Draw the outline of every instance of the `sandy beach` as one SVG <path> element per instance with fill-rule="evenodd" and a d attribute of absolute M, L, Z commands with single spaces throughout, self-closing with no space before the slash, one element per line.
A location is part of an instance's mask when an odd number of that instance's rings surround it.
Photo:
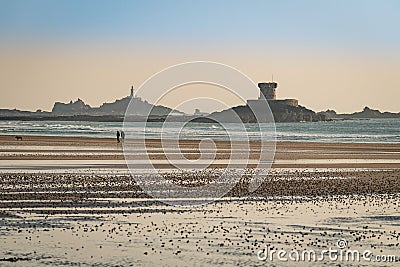
<path fill-rule="evenodd" d="M 28 266 L 57 265 L 139 266 L 157 265 L 164 266 L 186 266 L 189 261 L 197 266 L 222 265 L 263 265 L 272 263 L 258 259 L 257 253 L 264 249 L 298 250 L 311 249 L 318 251 L 336 246 L 339 239 L 346 240 L 346 248 L 372 251 L 373 255 L 395 255 L 397 263 L 384 263 L 397 265 L 399 260 L 400 176 L 400 144 L 283 142 L 277 143 L 275 158 L 270 172 L 256 191 L 249 193 L 246 180 L 241 180 L 226 196 L 211 204 L 193 207 L 173 207 L 153 199 L 139 187 L 127 169 L 121 145 L 113 139 L 99 138 L 24 136 L 22 141 L 16 141 L 14 136 L 1 135 L 0 143 L 0 238 L 3 245 L 0 251 L 0 264 L 13 266 L 14 262 Z M 225 161 L 230 155 L 230 142 L 216 141 L 216 159 L 204 173 L 174 171 L 166 160 L 160 140 L 146 140 L 147 151 L 130 151 L 130 157 L 139 163 L 145 152 L 172 182 L 193 181 L 212 181 L 226 165 Z M 188 160 L 200 158 L 198 141 L 180 141 L 180 150 Z M 363 262 L 341 262 L 324 259 L 323 264 L 335 266 L 339 264 L 357 266 Z M 250 159 L 256 160 L 260 145 L 254 141 L 251 145 Z M 299 261 L 295 263 L 306 266 L 311 263 Z M 275 259 L 274 266 L 285 264 Z M 382 265 L 375 261 L 367 264 Z M 240 149 L 234 154 L 241 155 Z M 169 149 L 167 140 L 165 149 Z"/>
<path fill-rule="evenodd" d="M 273 164 L 274 168 L 294 168 L 298 167 L 315 168 L 321 167 L 326 168 L 334 167 L 343 168 L 400 168 L 400 144 L 358 143 L 330 143 L 308 142 L 278 142 L 276 146 L 275 160 Z M 83 160 L 124 161 L 124 157 L 121 143 L 117 143 L 113 138 L 64 137 L 46 136 L 25 136 L 23 141 L 16 141 L 13 135 L 0 135 L 0 160 L 4 161 L 23 160 Z M 163 149 L 168 150 L 168 144 L 173 142 L 164 141 L 164 149 L 160 140 L 150 139 L 146 141 L 147 151 L 135 150 L 132 159 L 140 160 L 146 152 L 152 160 L 166 160 Z M 199 159 L 199 141 L 180 140 L 180 151 L 188 159 Z M 212 166 L 219 165 L 218 160 L 229 159 L 231 144 L 227 141 L 215 141 L 216 147 L 216 160 Z M 257 159 L 261 146 L 256 142 L 250 142 L 250 159 Z M 129 140 L 129 144 L 134 148 L 136 140 Z M 240 155 L 240 151 L 234 151 L 235 156 Z"/>

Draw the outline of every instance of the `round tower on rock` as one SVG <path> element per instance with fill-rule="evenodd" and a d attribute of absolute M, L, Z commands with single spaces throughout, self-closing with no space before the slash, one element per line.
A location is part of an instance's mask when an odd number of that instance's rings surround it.
<path fill-rule="evenodd" d="M 276 100 L 276 89 L 278 85 L 276 82 L 265 82 L 261 83 L 258 83 L 258 87 L 259 87 L 261 92 L 265 98 L 265 99 L 270 100 Z M 261 99 L 261 94 L 260 97 L 259 99 Z"/>

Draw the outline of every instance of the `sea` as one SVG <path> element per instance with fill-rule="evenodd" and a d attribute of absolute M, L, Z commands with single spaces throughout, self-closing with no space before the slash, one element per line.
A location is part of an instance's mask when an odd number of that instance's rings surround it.
<path fill-rule="evenodd" d="M 120 122 L 53 121 L 0 121 L 0 134 L 13 135 L 34 135 L 57 136 L 106 137 L 115 137 L 116 131 L 120 130 L 124 127 L 125 132 L 129 132 L 131 136 L 145 136 L 145 138 L 158 138 L 162 137 L 168 139 L 199 139 L 208 138 L 216 140 L 258 140 L 260 132 L 275 136 L 277 141 L 322 142 L 379 143 L 400 143 L 400 119 L 355 119 L 353 120 L 338 120 L 323 122 L 307 122 L 289 123 L 263 124 L 250 124 L 228 123 L 221 125 L 217 123 L 199 123 L 189 122 L 182 127 L 182 123 L 174 123 L 150 122 L 145 125 L 138 122 L 129 122 L 124 125 Z"/>

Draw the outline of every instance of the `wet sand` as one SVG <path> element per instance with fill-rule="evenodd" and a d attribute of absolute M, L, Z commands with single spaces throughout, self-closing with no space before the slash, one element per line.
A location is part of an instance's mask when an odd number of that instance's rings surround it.
<path fill-rule="evenodd" d="M 319 251 L 331 247 L 335 248 L 338 239 L 346 239 L 348 248 L 361 250 L 368 249 L 375 255 L 382 254 L 399 256 L 400 182 L 400 144 L 354 144 L 281 142 L 277 144 L 277 152 L 271 172 L 255 192 L 249 192 L 247 179 L 243 179 L 223 198 L 209 205 L 193 207 L 174 207 L 150 198 L 132 179 L 123 160 L 122 147 L 112 139 L 60 137 L 24 137 L 23 141 L 16 141 L 13 136 L 0 136 L 0 261 L 0 265 L 13 266 L 15 261 L 24 266 L 90 265 L 113 266 L 187 266 L 189 262 L 193 265 L 203 266 L 218 265 L 271 265 L 257 259 L 257 252 L 267 246 L 271 249 L 312 249 Z M 217 142 L 217 160 L 207 172 L 206 179 L 212 180 L 224 166 L 221 162 L 228 157 L 230 144 L 226 142 Z M 200 183 L 198 173 L 171 171 L 166 164 L 162 170 L 175 183 L 191 180 Z M 184 141 L 180 145 L 185 157 L 195 159 L 199 156 L 198 141 Z M 161 161 L 165 160 L 159 140 L 147 140 L 152 159 Z M 350 262 L 330 261 L 326 259 L 323 263 L 327 265 L 383 265 L 376 262 Z M 257 154 L 258 144 L 252 142 L 253 158 Z M 133 151 L 132 156 L 141 159 L 143 151 Z M 294 265 L 279 261 L 275 259 L 273 265 Z M 296 264 L 308 267 L 310 263 L 301 262 Z M 138 173 L 147 172 L 138 168 Z M 384 263 L 390 266 L 398 263 Z M 58 168 L 62 162 L 64 168 Z M 76 161 L 72 166 L 67 164 Z"/>
<path fill-rule="evenodd" d="M 400 144 L 350 143 L 284 142 L 278 142 L 276 146 L 275 159 L 272 167 L 279 168 L 336 168 L 400 168 Z M 102 161 L 102 164 L 107 164 L 107 161 L 120 161 L 119 164 L 124 164 L 124 157 L 121 143 L 117 143 L 115 139 L 107 138 L 36 136 L 24 136 L 23 141 L 16 141 L 14 136 L 0 135 L 0 161 L 32 160 L 35 164 L 41 162 L 38 160 L 63 160 L 67 163 L 73 160 Z M 162 145 L 160 140 L 150 139 L 146 141 L 146 150 L 136 150 L 135 145 L 139 140 L 128 140 L 129 148 L 133 147 L 133 151 L 128 151 L 129 159 L 140 161 L 144 156 L 148 156 L 160 168 L 171 167 L 166 160 L 166 156 L 163 149 L 170 153 L 169 158 L 174 159 L 180 155 L 173 155 L 181 153 L 189 160 L 195 160 L 200 157 L 199 146 L 199 141 L 191 140 L 181 140 L 179 144 L 179 151 L 172 147 L 173 143 L 167 140 Z M 256 162 L 259 158 L 260 144 L 256 142 L 250 142 L 250 151 L 245 148 L 241 151 L 239 142 L 239 149 L 234 150 L 231 155 L 231 143 L 227 141 L 216 141 L 216 151 L 215 160 L 210 167 L 226 167 L 225 161 L 235 156 L 235 159 L 241 160 L 241 153 L 245 159 L 245 153 L 249 153 L 249 159 Z M 256 164 L 249 164 L 253 168 Z M 19 164 L 15 161 L 14 165 Z"/>

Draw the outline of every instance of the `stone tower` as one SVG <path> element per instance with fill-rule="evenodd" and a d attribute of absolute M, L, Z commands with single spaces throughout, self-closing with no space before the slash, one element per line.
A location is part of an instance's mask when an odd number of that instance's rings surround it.
<path fill-rule="evenodd" d="M 262 83 L 258 83 L 258 87 L 259 87 L 261 92 L 267 100 L 276 100 L 276 90 L 277 86 L 278 86 L 276 82 L 270 82 L 266 83 L 264 82 Z M 261 98 L 261 94 L 259 98 L 260 100 Z"/>

